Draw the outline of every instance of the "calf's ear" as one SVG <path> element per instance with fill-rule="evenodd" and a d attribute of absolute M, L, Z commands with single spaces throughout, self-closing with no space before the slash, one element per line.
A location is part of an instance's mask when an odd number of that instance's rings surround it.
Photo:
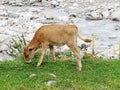
<path fill-rule="evenodd" d="M 28 48 L 27 47 L 27 45 L 22 48 L 24 49 Z"/>

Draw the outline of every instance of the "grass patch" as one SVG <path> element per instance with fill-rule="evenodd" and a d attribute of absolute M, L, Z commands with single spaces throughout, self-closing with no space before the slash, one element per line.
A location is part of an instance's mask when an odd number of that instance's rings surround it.
<path fill-rule="evenodd" d="M 37 61 L 37 56 L 36 56 L 31 64 L 27 64 L 25 63 L 23 58 L 18 58 L 14 61 L 10 61 L 0 62 L 0 90 L 120 90 L 120 61 L 118 60 L 109 60 L 91 59 L 82 59 L 82 62 L 83 68 L 82 72 L 77 72 L 75 68 L 76 66 L 75 62 L 71 61 L 62 61 L 64 62 L 57 60 L 57 62 L 53 64 L 52 60 L 47 57 L 47 60 L 45 57 L 42 64 L 40 67 L 36 67 Z M 56 82 L 47 87 L 46 83 L 51 80 L 53 81 L 57 81 Z M 35 76 L 31 77 L 29 76 L 33 74 L 35 74 Z M 56 77 L 51 76 L 50 74 L 54 74 Z"/>

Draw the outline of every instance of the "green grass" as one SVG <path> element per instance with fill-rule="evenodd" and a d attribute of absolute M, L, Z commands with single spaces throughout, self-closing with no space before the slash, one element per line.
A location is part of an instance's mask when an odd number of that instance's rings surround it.
<path fill-rule="evenodd" d="M 27 64 L 25 63 L 23 58 L 18 58 L 14 61 L 10 61 L 0 62 L 0 90 L 120 90 L 120 61 L 118 60 L 109 60 L 91 59 L 82 59 L 83 70 L 80 72 L 76 71 L 76 66 L 75 62 L 71 61 L 63 61 L 63 62 L 58 60 L 56 63 L 53 63 L 51 59 L 44 59 L 42 64 L 40 67 L 36 67 L 37 61 L 38 58 L 36 57 L 32 60 L 34 61 L 30 64 Z M 52 84 L 49 86 L 48 86 L 45 84 L 49 81 L 52 80 L 56 81 L 56 83 Z M 31 74 L 35 74 L 37 76 L 30 77 Z M 54 77 L 50 75 L 51 73 L 55 75 L 57 76 L 55 77 Z"/>

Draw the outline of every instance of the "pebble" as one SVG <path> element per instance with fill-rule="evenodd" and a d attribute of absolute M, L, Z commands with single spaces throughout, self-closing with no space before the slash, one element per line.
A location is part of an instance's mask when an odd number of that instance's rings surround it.
<path fill-rule="evenodd" d="M 57 18 L 60 18 L 58 19 L 64 22 L 66 22 L 70 19 L 69 18 L 68 16 L 62 16 Z"/>
<path fill-rule="evenodd" d="M 55 79 L 56 77 L 56 75 L 52 73 L 50 73 L 50 76 L 54 77 Z"/>
<path fill-rule="evenodd" d="M 46 82 L 46 86 L 51 86 L 51 85 L 56 83 L 57 82 L 53 80 L 49 80 L 51 81 Z"/>
<path fill-rule="evenodd" d="M 32 74 L 28 76 L 31 77 L 29 78 L 36 77 L 36 74 Z"/>
<path fill-rule="evenodd" d="M 54 16 L 47 14 L 49 15 L 45 15 L 45 18 L 48 20 L 53 20 L 54 18 Z"/>

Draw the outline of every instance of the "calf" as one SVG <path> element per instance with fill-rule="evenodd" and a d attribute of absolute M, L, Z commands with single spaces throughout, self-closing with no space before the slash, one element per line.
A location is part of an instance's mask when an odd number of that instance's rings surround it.
<path fill-rule="evenodd" d="M 75 25 L 59 24 L 53 24 L 49 25 L 44 25 L 37 30 L 34 36 L 30 42 L 29 44 L 24 47 L 24 53 L 25 59 L 27 63 L 30 63 L 32 58 L 33 57 L 36 50 L 40 48 L 42 49 L 41 56 L 38 61 L 37 66 L 40 66 L 44 57 L 44 55 L 48 47 L 49 47 L 52 54 L 52 58 L 54 62 L 56 61 L 54 49 L 54 45 L 55 46 L 65 45 L 66 44 L 73 52 L 77 58 L 76 60 L 77 66 L 77 70 L 80 71 L 81 71 L 82 66 L 80 58 L 79 49 L 77 46 L 77 37 L 78 37 L 84 41 L 87 42 L 91 42 L 91 40 L 89 39 L 83 39 L 78 33 L 78 29 Z"/>

